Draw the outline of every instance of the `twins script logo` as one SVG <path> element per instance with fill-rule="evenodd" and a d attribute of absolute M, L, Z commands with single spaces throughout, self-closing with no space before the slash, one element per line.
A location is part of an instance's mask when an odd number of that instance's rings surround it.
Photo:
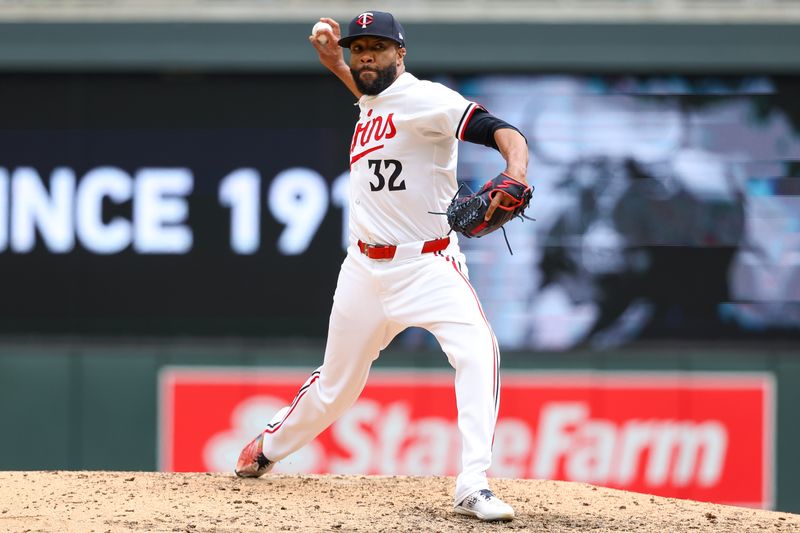
<path fill-rule="evenodd" d="M 385 118 L 381 115 L 372 118 L 373 109 L 367 112 L 367 118 L 366 122 L 359 122 L 356 127 L 352 140 L 350 150 L 351 156 L 350 163 L 351 165 L 366 155 L 384 147 L 384 144 L 380 144 L 364 149 L 357 153 L 354 153 L 357 148 L 363 148 L 374 141 L 380 141 L 384 139 L 391 139 L 396 135 L 397 131 L 393 121 L 393 113 L 389 113 Z"/>

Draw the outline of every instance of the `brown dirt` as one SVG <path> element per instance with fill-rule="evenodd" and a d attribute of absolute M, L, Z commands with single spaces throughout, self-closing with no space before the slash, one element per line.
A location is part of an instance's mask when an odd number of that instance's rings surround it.
<path fill-rule="evenodd" d="M 719 532 L 739 533 L 800 531 L 800 515 L 664 498 L 591 486 L 587 484 L 534 480 L 491 480 L 495 492 L 515 507 L 517 518 L 509 523 L 484 523 L 452 513 L 451 502 L 452 478 L 349 476 L 308 476 L 278 475 L 242 480 L 226 474 L 181 474 L 141 472 L 48 472 L 0 472 L 0 531 L 27 532 L 260 532 L 283 531 L 398 532 L 472 532 L 518 530 L 540 532 L 656 532 L 660 533 Z"/>

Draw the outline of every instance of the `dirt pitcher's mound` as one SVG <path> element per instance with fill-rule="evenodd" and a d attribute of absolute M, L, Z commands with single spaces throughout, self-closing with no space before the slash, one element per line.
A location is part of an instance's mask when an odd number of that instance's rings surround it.
<path fill-rule="evenodd" d="M 510 523 L 484 523 L 452 513 L 453 478 L 346 476 L 302 476 L 276 475 L 244 480 L 225 474 L 179 474 L 132 472 L 0 472 L 0 531 L 27 532 L 248 532 L 282 531 L 439 532 L 522 530 L 536 532 L 656 532 L 660 533 L 713 532 L 777 532 L 800 531 L 800 515 L 781 513 L 663 498 L 596 487 L 587 484 L 531 480 L 492 480 L 493 489 L 515 508 L 518 517 Z"/>

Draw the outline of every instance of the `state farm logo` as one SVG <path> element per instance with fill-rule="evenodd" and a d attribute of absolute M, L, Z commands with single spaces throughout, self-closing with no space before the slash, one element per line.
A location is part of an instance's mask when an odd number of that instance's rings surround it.
<path fill-rule="evenodd" d="M 534 373 L 505 377 L 493 448 L 492 476 L 579 481 L 666 496 L 770 508 L 774 500 L 773 405 L 774 383 L 769 375 L 759 374 L 717 376 L 682 374 L 675 378 L 653 373 L 620 378 L 615 374 L 566 374 L 545 378 Z M 451 377 L 448 373 L 415 373 L 402 375 L 374 372 L 359 400 L 313 442 L 277 465 L 281 472 L 401 475 L 457 475 L 460 468 L 460 442 Z M 242 447 L 261 431 L 294 396 L 307 376 L 271 372 L 254 376 L 252 371 L 231 375 L 222 370 L 206 374 L 174 370 L 162 378 L 162 469 L 180 471 L 231 470 Z"/>

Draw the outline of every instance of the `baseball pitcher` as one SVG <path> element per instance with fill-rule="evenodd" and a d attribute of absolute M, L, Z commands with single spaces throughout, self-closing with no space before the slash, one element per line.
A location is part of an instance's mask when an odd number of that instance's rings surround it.
<path fill-rule="evenodd" d="M 523 212 L 532 194 L 527 182 L 528 147 L 525 138 L 513 127 L 441 84 L 420 80 L 405 70 L 406 42 L 402 25 L 389 13 L 374 11 L 361 13 L 350 22 L 347 36 L 342 38 L 336 21 L 322 17 L 323 29 L 309 38 L 321 61 L 358 99 L 359 115 L 350 146 L 350 244 L 339 275 L 333 303 L 323 364 L 312 374 L 293 399 L 242 452 L 236 466 L 236 475 L 255 478 L 269 472 L 274 464 L 311 441 L 354 403 L 366 384 L 371 364 L 398 333 L 409 327 L 422 327 L 433 333 L 455 371 L 455 389 L 462 446 L 461 471 L 457 478 L 454 497 L 455 512 L 487 520 L 512 520 L 515 511 L 490 491 L 486 473 L 492 460 L 492 443 L 500 396 L 499 351 L 494 335 L 469 280 L 465 259 L 458 245 L 458 236 L 481 237 Z M 500 151 L 507 166 L 473 195 L 457 199 L 456 169 L 459 140 L 482 144 Z M 349 49 L 349 66 L 344 59 L 343 48 Z"/>

